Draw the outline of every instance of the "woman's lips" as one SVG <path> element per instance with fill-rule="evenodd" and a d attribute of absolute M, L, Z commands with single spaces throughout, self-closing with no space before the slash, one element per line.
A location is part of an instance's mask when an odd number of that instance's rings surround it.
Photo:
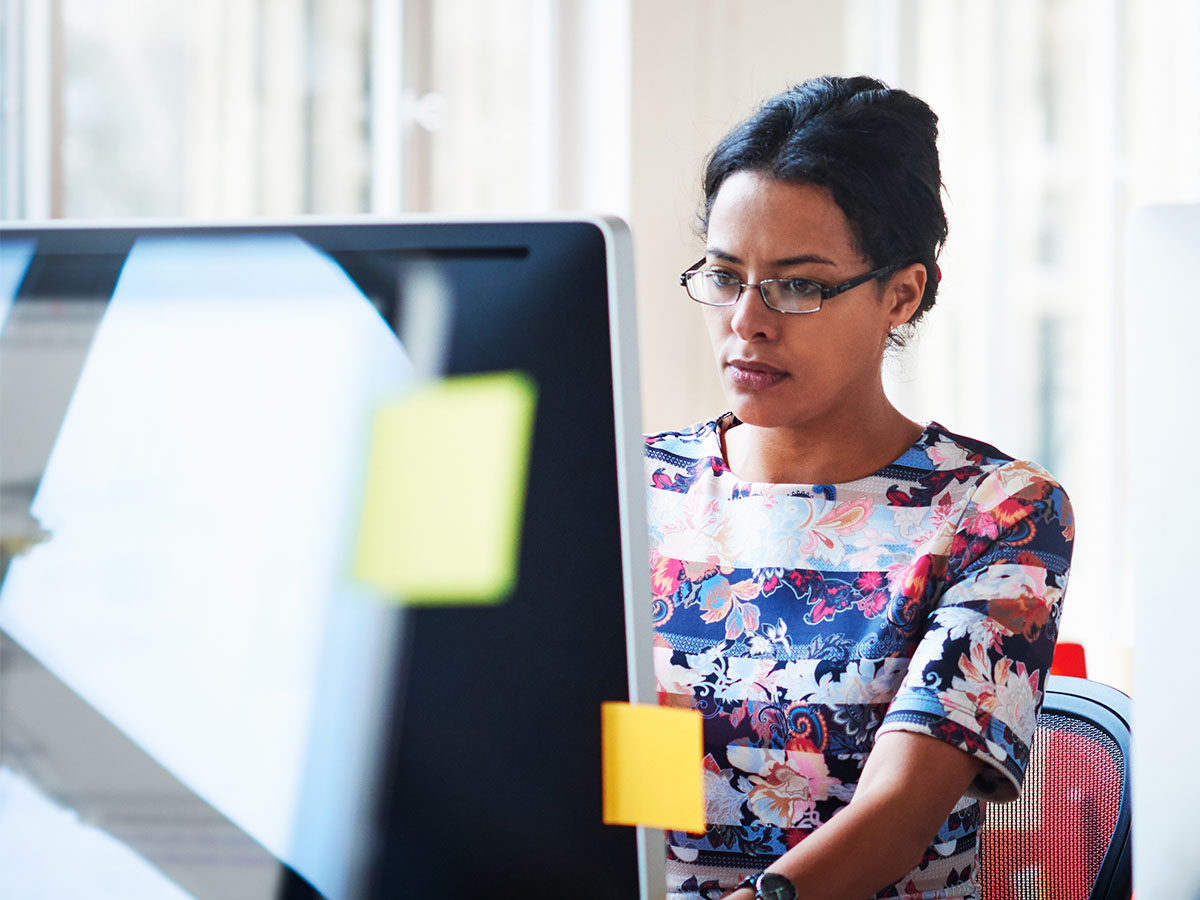
<path fill-rule="evenodd" d="M 749 360 L 731 360 L 727 365 L 730 380 L 735 386 L 751 390 L 760 390 L 771 387 L 787 377 L 786 372 L 768 364 Z"/>

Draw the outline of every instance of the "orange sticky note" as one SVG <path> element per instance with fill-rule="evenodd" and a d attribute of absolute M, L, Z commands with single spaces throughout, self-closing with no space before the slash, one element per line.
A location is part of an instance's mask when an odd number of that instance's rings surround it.
<path fill-rule="evenodd" d="M 603 821 L 607 824 L 637 825 L 698 833 L 706 829 L 703 786 L 703 746 L 701 714 L 696 710 L 627 703 L 609 702 L 602 705 Z"/>

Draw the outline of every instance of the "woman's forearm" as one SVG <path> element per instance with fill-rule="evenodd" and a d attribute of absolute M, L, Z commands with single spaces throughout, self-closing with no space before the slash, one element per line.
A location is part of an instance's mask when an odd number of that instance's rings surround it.
<path fill-rule="evenodd" d="M 800 900 L 853 900 L 867 898 L 895 882 L 916 867 L 938 831 L 972 781 L 980 766 L 979 760 L 950 745 L 924 735 L 896 731 L 881 736 L 866 765 L 852 801 L 838 814 L 766 868 L 787 877 L 796 887 Z M 730 900 L 751 900 L 754 892 L 744 889 L 729 895 Z"/>

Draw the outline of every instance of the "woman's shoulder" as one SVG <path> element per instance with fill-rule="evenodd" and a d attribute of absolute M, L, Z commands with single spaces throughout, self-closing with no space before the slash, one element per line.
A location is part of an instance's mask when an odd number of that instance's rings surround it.
<path fill-rule="evenodd" d="M 1000 510 L 1011 516 L 1022 507 L 1029 513 L 1037 509 L 1042 517 L 1058 519 L 1070 525 L 1073 521 L 1073 513 L 1066 490 L 1049 471 L 1037 462 L 1012 456 L 983 441 L 951 432 L 935 422 L 925 429 L 926 455 L 930 462 L 931 471 L 964 484 L 968 488 L 970 504 L 978 510 Z"/>
<path fill-rule="evenodd" d="M 983 440 L 953 432 L 935 421 L 928 424 L 916 446 L 927 461 L 927 467 L 932 470 L 951 471 L 966 469 L 974 470 L 981 475 L 1001 477 L 1018 472 L 1025 472 L 1029 476 L 1054 481 L 1053 476 L 1037 462 L 1016 457 Z"/>
<path fill-rule="evenodd" d="M 1015 461 L 1013 456 L 982 440 L 954 432 L 934 420 L 926 426 L 914 449 L 925 455 L 930 469 L 952 470 L 958 468 L 993 469 Z"/>
<path fill-rule="evenodd" d="M 722 424 L 733 414 L 727 413 L 713 419 L 702 421 L 678 430 L 672 430 L 644 434 L 644 441 L 647 452 L 658 451 L 685 457 L 694 458 L 709 455 L 714 445 L 719 449 Z"/>
<path fill-rule="evenodd" d="M 698 484 L 709 484 L 709 478 L 716 478 L 728 472 L 721 445 L 721 429 L 730 413 L 715 419 L 701 422 L 680 430 L 668 431 L 644 435 L 645 447 L 644 452 L 646 473 L 651 487 L 676 494 L 690 493 Z"/>
<path fill-rule="evenodd" d="M 1065 491 L 1053 475 L 1038 463 L 1016 457 L 982 440 L 953 432 L 936 422 L 930 422 L 914 445 L 899 459 L 880 473 L 890 485 L 887 494 L 889 504 L 895 506 L 922 506 L 962 502 L 993 505 L 1006 499 L 1021 500 L 1051 500 L 1062 515 L 1069 516 L 1069 502 Z"/>

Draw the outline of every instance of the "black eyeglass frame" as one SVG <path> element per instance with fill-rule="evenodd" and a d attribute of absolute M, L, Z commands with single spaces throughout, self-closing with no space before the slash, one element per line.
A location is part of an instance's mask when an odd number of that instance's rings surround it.
<path fill-rule="evenodd" d="M 692 293 L 689 286 L 689 277 L 695 274 L 709 274 L 699 272 L 700 267 L 707 263 L 707 258 L 702 258 L 680 274 L 680 283 L 693 301 L 707 306 L 720 307 L 735 306 L 748 288 L 758 287 L 761 300 L 769 309 L 786 314 L 810 314 L 819 311 L 825 301 L 855 287 L 903 268 L 911 263 L 892 263 L 867 272 L 836 285 L 827 287 L 814 280 L 800 277 L 771 279 L 764 279 L 757 283 L 738 282 L 740 291 L 733 300 L 727 303 L 710 303 L 696 298 Z M 769 303 L 761 289 L 762 284 L 788 281 L 803 281 L 813 285 L 819 292 L 820 302 L 816 308 L 803 310 L 787 310 L 776 307 Z"/>

